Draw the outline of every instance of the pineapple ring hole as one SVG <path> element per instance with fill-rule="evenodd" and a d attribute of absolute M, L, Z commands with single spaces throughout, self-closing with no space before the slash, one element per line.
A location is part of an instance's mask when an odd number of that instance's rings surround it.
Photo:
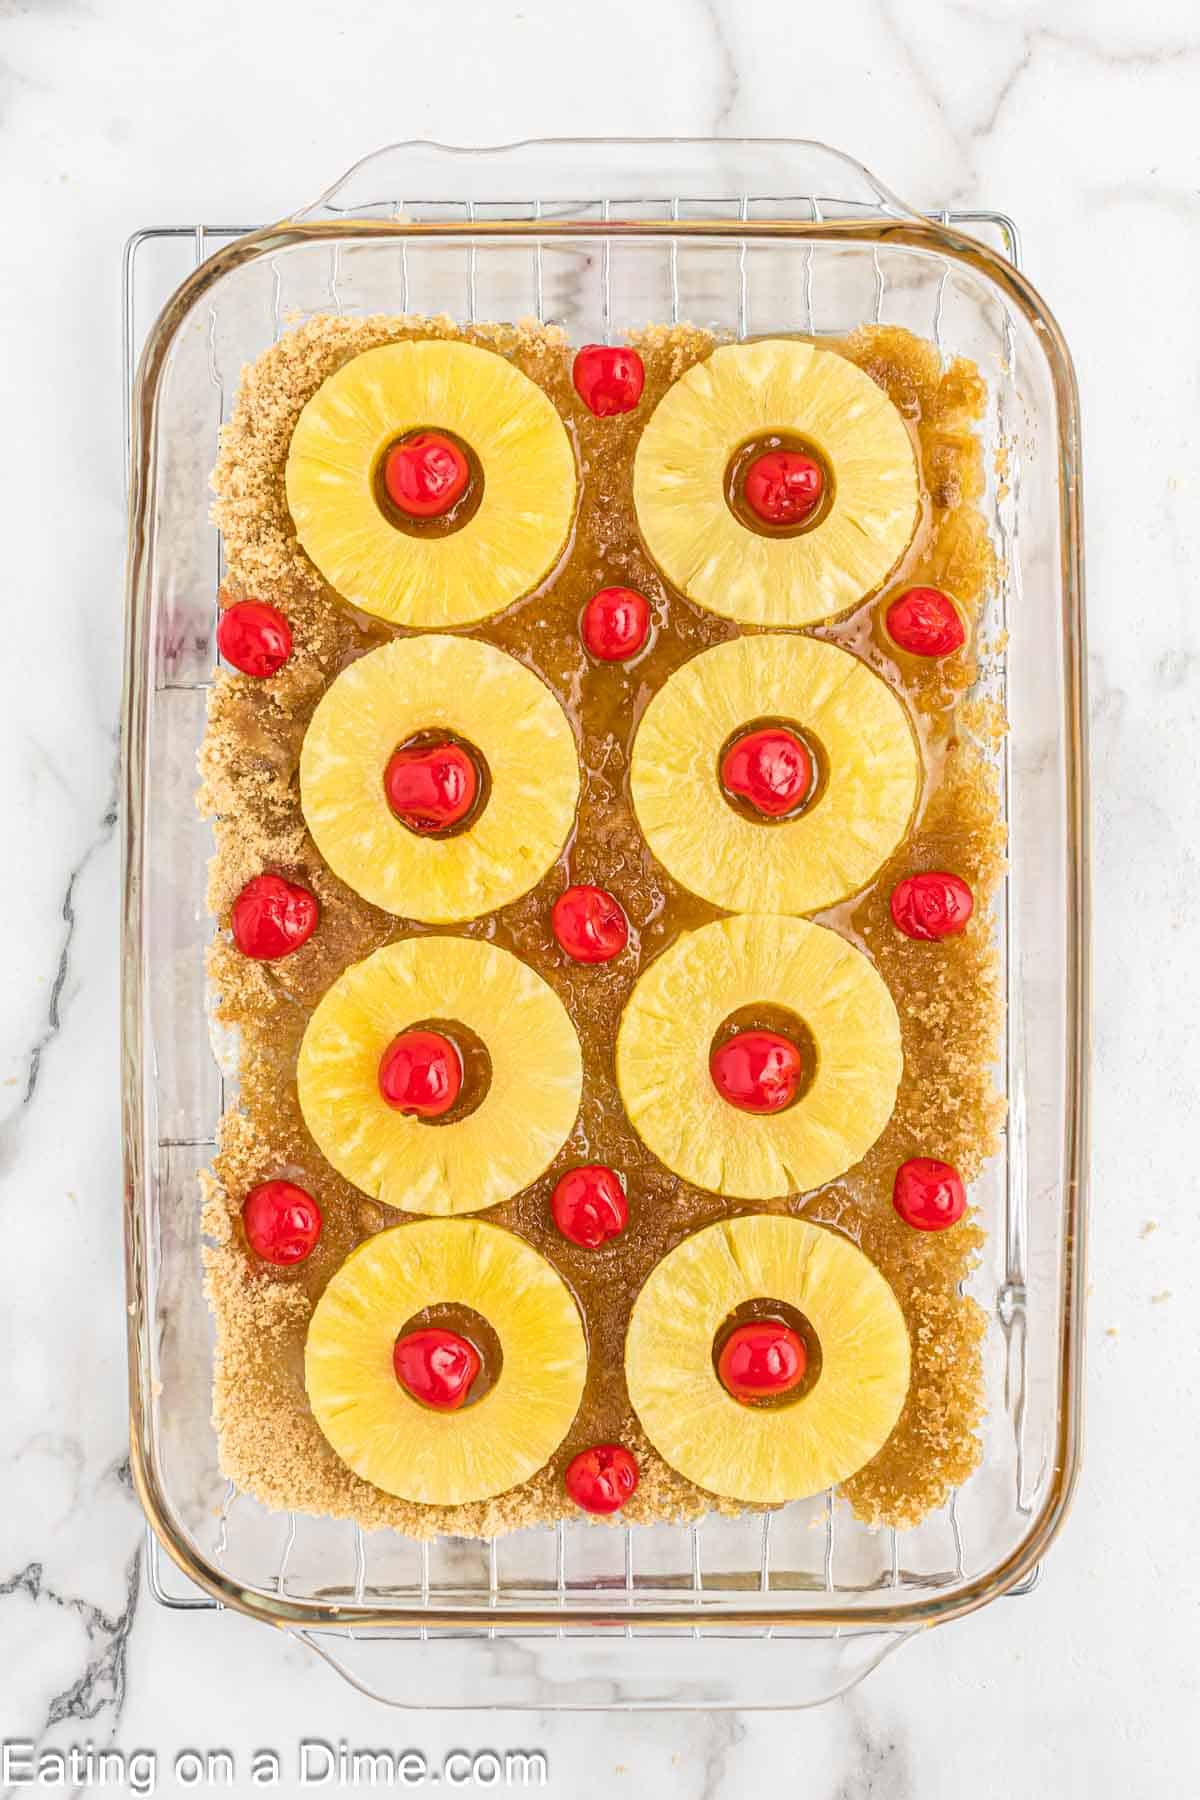
<path fill-rule="evenodd" d="M 769 1001 L 745 1006 L 728 1015 L 718 1027 L 711 1040 L 709 1051 L 709 1063 L 719 1049 L 736 1036 L 748 1030 L 771 1031 L 785 1038 L 795 1046 L 801 1057 L 801 1072 L 794 1096 L 787 1106 L 780 1109 L 780 1114 L 789 1111 L 803 1099 L 815 1082 L 819 1058 L 817 1041 L 809 1026 L 791 1009 Z"/>
<path fill-rule="evenodd" d="M 419 538 L 441 538 L 455 534 L 466 526 L 479 510 L 484 495 L 484 472 L 482 463 L 471 445 L 454 432 L 436 424 L 427 424 L 409 429 L 386 442 L 375 457 L 371 472 L 371 487 L 379 511 L 390 525 L 409 536 Z M 455 503 L 445 513 L 428 517 L 416 517 L 405 512 L 393 502 L 387 490 L 384 473 L 387 457 L 393 449 L 430 430 L 454 443 L 466 459 L 469 473 L 466 487 Z"/>
<path fill-rule="evenodd" d="M 497 1385 L 503 1368 L 503 1351 L 500 1337 L 487 1319 L 467 1305 L 457 1302 L 440 1302 L 421 1309 L 403 1322 L 395 1334 L 394 1342 L 415 1331 L 433 1327 L 451 1330 L 469 1342 L 480 1357 L 480 1370 L 471 1385 L 459 1411 L 464 1411 L 478 1404 Z"/>
<path fill-rule="evenodd" d="M 414 732 L 396 745 L 391 753 L 415 750 L 434 750 L 447 745 L 454 745 L 466 754 L 474 767 L 477 783 L 475 798 L 468 812 L 460 819 L 449 825 L 431 830 L 418 831 L 393 810 L 392 816 L 415 836 L 425 839 L 443 839 L 455 837 L 469 830 L 486 808 L 492 792 L 491 772 L 485 756 L 470 740 L 443 727 L 428 727 Z M 381 778 L 385 782 L 390 754 Z"/>
<path fill-rule="evenodd" d="M 810 1320 L 793 1305 L 775 1298 L 755 1297 L 739 1305 L 723 1322 L 714 1336 L 712 1347 L 712 1362 L 719 1382 L 719 1360 L 726 1343 L 735 1330 L 747 1324 L 763 1322 L 778 1322 L 792 1329 L 803 1342 L 807 1358 L 805 1372 L 796 1386 L 783 1393 L 749 1400 L 730 1396 L 739 1407 L 779 1409 L 792 1405 L 804 1399 L 816 1386 L 822 1370 L 822 1350 L 819 1338 Z"/>
<path fill-rule="evenodd" d="M 740 524 L 761 536 L 772 538 L 792 538 L 804 535 L 818 528 L 830 514 L 835 501 L 835 479 L 833 467 L 825 453 L 809 439 L 787 431 L 756 433 L 737 447 L 727 464 L 724 481 L 724 492 L 727 505 Z M 745 497 L 745 482 L 750 467 L 762 454 L 780 450 L 799 453 L 816 463 L 822 474 L 822 492 L 817 504 L 805 518 L 793 524 L 774 524 L 764 519 L 750 506 Z"/>
<path fill-rule="evenodd" d="M 449 1039 L 457 1053 L 462 1067 L 462 1085 L 454 1104 L 442 1114 L 427 1118 L 416 1118 L 414 1122 L 431 1127 L 442 1127 L 458 1123 L 475 1112 L 487 1096 L 493 1077 L 492 1059 L 485 1043 L 477 1034 L 460 1021 L 437 1018 L 425 1018 L 400 1026 L 391 1039 L 410 1031 L 429 1031 Z"/>
<path fill-rule="evenodd" d="M 740 816 L 757 825 L 774 826 L 789 824 L 817 804 L 829 785 L 830 761 L 822 743 L 813 733 L 794 719 L 773 715 L 758 717 L 741 725 L 721 743 L 716 759 L 716 782 L 724 801 Z M 807 793 L 787 812 L 771 816 L 760 812 L 750 800 L 727 789 L 722 774 L 727 755 L 744 738 L 763 730 L 785 730 L 800 740 L 809 756 L 814 775 Z"/>

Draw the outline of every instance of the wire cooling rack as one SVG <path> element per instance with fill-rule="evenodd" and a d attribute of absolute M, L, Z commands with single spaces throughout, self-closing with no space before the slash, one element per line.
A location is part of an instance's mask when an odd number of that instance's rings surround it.
<path fill-rule="evenodd" d="M 140 346 L 158 310 L 176 284 L 220 249 L 255 227 L 199 224 L 139 229 L 126 243 L 122 267 L 123 441 L 125 468 L 129 468 L 133 387 Z M 824 219 L 824 207 L 819 197 L 744 195 L 734 202 L 677 197 L 667 202 L 611 199 L 586 210 L 601 227 L 616 218 L 661 219 L 667 233 L 675 222 L 731 215 L 751 223 L 764 218 Z M 507 203 L 430 201 L 402 208 L 381 203 L 376 212 L 418 225 L 424 218 L 462 222 L 465 233 L 486 217 L 540 219 L 575 218 L 574 208 L 533 203 L 526 211 Z M 148 1526 L 146 1564 L 148 1589 L 159 1604 L 176 1611 L 221 1611 L 220 1603 L 186 1580 L 164 1557 L 158 1538 Z M 1021 262 L 1020 232 L 1011 216 L 992 209 L 942 209 L 928 215 L 942 225 L 966 230 L 990 243 L 1018 268 Z M 1025 1252 L 1021 1210 L 1010 1206 L 1006 1220 L 1007 1281 L 998 1298 L 1005 1330 L 1021 1318 Z M 413 1596 L 424 1604 L 446 1584 L 438 1543 L 414 1544 Z M 553 1578 L 543 1583 L 547 1599 L 556 1597 L 569 1631 L 568 1531 L 561 1521 L 554 1529 Z M 369 1538 L 355 1525 L 344 1594 L 361 1602 L 368 1585 Z M 624 1564 L 605 1584 L 612 1594 L 633 1596 L 640 1584 L 636 1561 L 637 1528 L 620 1531 Z M 613 330 L 611 240 L 604 239 L 598 259 L 599 305 L 603 336 L 609 340 Z M 691 1593 L 702 1606 L 705 1588 L 704 1526 L 687 1526 Z M 736 315 L 739 338 L 753 330 L 746 243 L 739 245 Z M 481 1545 L 484 1563 L 476 1589 L 495 1605 L 502 1590 L 498 1541 Z M 301 1515 L 288 1513 L 274 1591 L 287 1594 L 289 1566 L 304 1522 Z M 772 1513 L 758 1520 L 757 1586 L 765 1594 L 771 1587 Z M 833 1591 L 837 1536 L 833 1495 L 824 1498 L 824 1586 Z M 904 1579 L 900 1533 L 882 1533 L 888 1548 L 878 1585 L 899 1587 Z M 216 1551 L 219 1566 L 235 1509 L 250 1503 L 229 1483 L 221 1503 Z M 211 1137 L 161 1138 L 159 1153 L 193 1152 L 202 1161 L 216 1150 Z M 946 1508 L 954 1550 L 951 1579 L 962 1579 L 967 1561 L 954 1495 Z M 467 258 L 461 315 L 473 323 L 477 314 L 476 258 L 473 248 Z M 548 319 L 542 243 L 535 242 L 533 294 L 537 318 Z M 679 246 L 668 246 L 671 322 L 680 320 Z M 226 417 L 226 379 L 212 354 L 209 366 L 218 418 Z M 339 250 L 333 249 L 326 304 L 341 310 Z M 401 247 L 398 311 L 409 310 L 409 286 L 406 247 Z M 210 683 L 182 675 L 165 686 L 199 693 Z M 1040 1580 L 1041 1564 L 1008 1593 L 1014 1596 L 1030 1593 Z M 877 261 L 873 321 L 881 317 L 884 291 L 882 271 Z M 224 574 L 220 540 L 214 531 L 214 595 Z M 386 1632 L 399 1638 L 426 1638 L 430 1628 L 416 1625 Z M 284 329 L 282 295 L 277 281 L 274 309 L 276 335 Z M 439 1635 L 496 1636 L 497 1627 Z M 941 294 L 932 329 L 940 346 Z M 806 295 L 811 323 L 811 288 Z"/>

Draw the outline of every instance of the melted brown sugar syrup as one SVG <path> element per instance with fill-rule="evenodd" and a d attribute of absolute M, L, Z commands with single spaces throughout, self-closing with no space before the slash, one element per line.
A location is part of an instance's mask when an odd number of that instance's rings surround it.
<path fill-rule="evenodd" d="M 484 1216 L 518 1232 L 551 1259 L 577 1294 L 591 1350 L 585 1399 L 571 1432 L 547 1470 L 496 1508 L 416 1509 L 380 1496 L 340 1468 L 309 1421 L 300 1376 L 308 1306 L 272 1326 L 279 1377 L 238 1372 L 266 1327 L 260 1280 L 296 1286 L 314 1300 L 351 1249 L 371 1233 L 406 1219 L 361 1195 L 326 1166 L 300 1118 L 293 1072 L 300 1039 L 313 1007 L 344 968 L 388 941 L 433 930 L 376 911 L 323 866 L 303 828 L 295 770 L 311 710 L 339 668 L 396 633 L 347 609 L 313 579 L 284 574 L 268 597 L 289 611 L 300 650 L 283 677 L 265 686 L 226 677 L 214 691 L 205 761 L 207 808 L 220 814 L 210 898 L 224 925 L 237 885 L 265 862 L 313 887 L 322 902 L 320 929 L 301 951 L 274 965 L 250 965 L 220 938 L 210 960 L 223 1018 L 241 1029 L 241 1117 L 228 1125 L 215 1169 L 224 1190 L 205 1223 L 224 1243 L 209 1272 L 224 1356 L 216 1392 L 227 1467 L 268 1499 L 414 1529 L 487 1530 L 567 1513 L 560 1471 L 587 1443 L 624 1440 L 640 1456 L 644 1481 L 625 1517 L 656 1518 L 709 1504 L 651 1453 L 627 1404 L 622 1347 L 631 1304 L 653 1264 L 700 1225 L 741 1212 L 783 1210 L 830 1224 L 859 1244 L 889 1279 L 908 1319 L 915 1359 L 908 1403 L 888 1446 L 844 1490 L 863 1517 L 906 1524 L 940 1503 L 977 1462 L 982 1314 L 959 1294 L 982 1237 L 970 1222 L 944 1234 L 918 1234 L 899 1223 L 889 1201 L 895 1166 L 911 1154 L 946 1157 L 970 1180 L 995 1146 L 1001 1115 L 989 1072 L 996 1053 L 1000 1000 L 987 905 L 1002 872 L 1003 836 L 989 746 L 967 729 L 966 692 L 975 673 L 972 646 L 946 661 L 925 663 L 892 651 L 879 623 L 888 597 L 917 581 L 948 587 L 976 625 L 994 566 L 979 500 L 985 486 L 977 424 L 986 396 L 977 372 L 896 328 L 869 328 L 834 346 L 869 373 L 897 404 L 918 446 L 924 500 L 915 539 L 886 587 L 847 616 L 811 630 L 859 655 L 906 699 L 922 748 L 925 789 L 911 833 L 868 889 L 818 917 L 866 951 L 885 977 L 900 1012 L 906 1063 L 894 1115 L 879 1141 L 856 1168 L 814 1195 L 747 1204 L 691 1189 L 653 1159 L 628 1124 L 615 1082 L 613 1048 L 619 1018 L 639 971 L 683 932 L 722 915 L 675 884 L 649 854 L 632 814 L 628 785 L 631 744 L 647 701 L 680 664 L 739 628 L 698 608 L 662 581 L 638 539 L 631 494 L 632 458 L 641 429 L 669 383 L 713 348 L 713 338 L 687 328 L 643 334 L 646 394 L 634 414 L 599 421 L 586 412 L 569 382 L 570 351 L 542 335 L 499 327 L 482 334 L 548 390 L 575 439 L 581 476 L 579 512 L 564 561 L 538 592 L 471 630 L 536 670 L 563 704 L 577 734 L 583 780 L 576 830 L 560 861 L 527 897 L 458 930 L 513 950 L 544 976 L 565 1002 L 583 1045 L 584 1095 L 576 1130 L 542 1180 Z M 319 1248 L 303 1267 L 259 1278 L 242 1246 L 235 1214 L 248 1184 L 280 1173 L 301 1181 L 319 1198 L 326 1222 Z M 550 1219 L 549 1192 L 565 1168 L 591 1160 L 612 1164 L 627 1182 L 631 1222 L 622 1236 L 594 1252 L 563 1241 Z M 888 920 L 888 893 L 904 873 L 948 866 L 972 883 L 979 908 L 966 936 L 930 946 L 902 939 Z M 567 881 L 597 883 L 617 894 L 632 923 L 629 948 L 609 965 L 576 966 L 559 951 L 549 928 L 550 905 Z M 654 629 L 648 649 L 630 665 L 592 663 L 579 641 L 578 616 L 595 589 L 616 583 L 637 588 L 650 600 Z M 364 322 L 353 348 L 329 347 L 296 385 L 299 403 L 349 354 L 407 333 L 387 320 Z M 225 522 L 233 592 L 263 592 L 262 555 Z M 270 467 L 257 455 L 266 513 L 282 508 L 283 435 Z M 305 1471 L 277 1469 L 285 1441 L 307 1444 Z M 276 1430 L 262 1421 L 281 1407 L 290 1416 Z"/>

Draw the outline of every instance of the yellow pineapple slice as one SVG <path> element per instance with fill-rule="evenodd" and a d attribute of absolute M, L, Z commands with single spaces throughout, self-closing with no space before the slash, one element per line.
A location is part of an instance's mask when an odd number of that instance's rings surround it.
<path fill-rule="evenodd" d="M 326 380 L 303 408 L 294 431 L 286 464 L 286 497 L 301 546 L 325 579 L 351 604 L 394 623 L 434 628 L 469 624 L 507 606 L 537 586 L 557 561 L 569 534 L 577 486 L 573 452 L 563 421 L 543 390 L 499 354 L 462 341 L 414 340 L 374 348 L 356 356 Z M 385 513 L 377 494 L 378 468 L 395 441 L 421 429 L 453 434 L 473 452 L 482 473 L 481 497 L 472 517 L 446 534 L 404 530 Z"/>
<path fill-rule="evenodd" d="M 905 835 L 913 816 L 920 788 L 920 755 L 906 711 L 891 689 L 856 657 L 832 644 L 807 637 L 766 634 L 736 639 L 701 653 L 671 676 L 648 706 L 634 743 L 631 778 L 634 809 L 652 851 L 681 884 L 719 907 L 741 911 L 807 913 L 832 905 L 867 884 Z M 718 775 L 722 747 L 745 726 L 765 718 L 791 721 L 815 748 L 823 776 L 812 801 L 797 815 L 764 822 L 736 810 L 724 796 Z"/>
<path fill-rule="evenodd" d="M 626 1339 L 625 1361 L 629 1398 L 650 1441 L 668 1464 L 708 1492 L 751 1503 L 775 1504 L 816 1494 L 858 1472 L 883 1446 L 899 1419 L 910 1380 L 910 1344 L 903 1314 L 886 1280 L 862 1252 L 829 1230 L 789 1216 L 753 1215 L 715 1223 L 687 1239 L 655 1265 L 635 1302 Z M 781 1404 L 746 1405 L 733 1398 L 716 1376 L 713 1342 L 738 1309 L 763 1300 L 783 1304 L 803 1315 L 820 1347 L 819 1373 L 808 1390 Z"/>
<path fill-rule="evenodd" d="M 504 652 L 476 640 L 429 635 L 397 640 L 361 658 L 340 673 L 317 706 L 304 740 L 300 761 L 301 805 L 313 840 L 333 871 L 370 902 L 390 912 L 432 924 L 467 920 L 504 905 L 534 887 L 559 854 L 571 830 L 580 786 L 574 736 L 561 706 L 538 677 Z M 463 738 L 482 755 L 491 781 L 486 803 L 461 833 L 442 837 L 419 835 L 393 814 L 385 793 L 384 774 L 392 752 L 414 735 L 442 730 Z"/>
<path fill-rule="evenodd" d="M 722 919 L 681 937 L 641 975 L 619 1024 L 616 1058 L 618 1084 L 629 1118 L 649 1149 L 671 1170 L 696 1187 L 740 1199 L 760 1200 L 812 1191 L 858 1162 L 879 1136 L 893 1111 L 903 1061 L 898 1013 L 887 986 L 866 957 L 832 930 L 798 919 L 760 915 Z M 809 1082 L 787 1109 L 769 1114 L 744 1112 L 721 1097 L 710 1075 L 709 1058 L 716 1035 L 732 1018 L 769 1006 L 797 1018 L 811 1044 Z"/>
<path fill-rule="evenodd" d="M 639 525 L 648 550 L 670 582 L 707 609 L 745 623 L 796 626 L 843 612 L 883 584 L 907 547 L 917 523 L 919 484 L 913 445 L 899 411 L 872 379 L 841 355 L 799 340 L 766 340 L 723 346 L 684 374 L 664 395 L 642 434 L 635 457 L 634 496 Z M 726 498 L 729 465 L 748 444 L 773 436 L 797 437 L 815 449 L 831 471 L 832 497 L 810 528 L 788 535 L 767 535 L 741 522 Z"/>
<path fill-rule="evenodd" d="M 453 937 L 423 937 L 389 944 L 343 973 L 318 1004 L 303 1034 L 297 1071 L 299 1101 L 306 1124 L 322 1153 L 335 1169 L 364 1192 L 390 1206 L 415 1213 L 452 1214 L 475 1212 L 502 1202 L 537 1179 L 556 1155 L 574 1125 L 581 1095 L 582 1067 L 578 1039 L 563 1004 L 543 979 L 513 954 L 486 942 Z M 395 1038 L 413 1026 L 433 1021 L 453 1035 L 456 1024 L 481 1042 L 490 1060 L 490 1082 L 476 1109 L 434 1121 L 397 1111 L 384 1100 L 379 1087 L 379 1063 Z"/>
<path fill-rule="evenodd" d="M 481 1221 L 428 1221 L 396 1227 L 375 1235 L 353 1252 L 329 1282 L 311 1317 L 306 1344 L 305 1381 L 315 1420 L 338 1456 L 361 1478 L 387 1493 L 421 1504 L 454 1505 L 490 1498 L 522 1483 L 544 1466 L 570 1429 L 583 1392 L 588 1357 L 580 1314 L 567 1286 L 545 1258 L 510 1232 Z M 478 1401 L 454 1411 L 437 1411 L 412 1398 L 395 1377 L 392 1355 L 396 1338 L 417 1313 L 439 1304 L 468 1308 L 486 1321 L 499 1341 L 502 1360 L 497 1378 Z"/>

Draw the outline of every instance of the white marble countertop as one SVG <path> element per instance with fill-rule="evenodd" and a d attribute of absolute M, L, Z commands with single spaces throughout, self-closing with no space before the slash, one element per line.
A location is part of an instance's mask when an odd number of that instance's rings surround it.
<path fill-rule="evenodd" d="M 1195 1429 L 1200 1233 L 1191 1147 L 1200 1046 L 1200 968 L 1191 908 L 1200 896 L 1200 800 L 1194 770 L 1200 686 L 1197 295 L 1200 291 L 1200 27 L 1187 0 L 852 1 L 832 10 L 730 0 L 463 0 L 451 9 L 347 0 L 200 0 L 176 9 L 103 0 L 11 0 L 0 6 L 0 195 L 9 224 L 0 295 L 6 343 L 0 462 L 6 521 L 8 653 L 0 663 L 3 987 L 0 1033 L 5 1498 L 0 1514 L 0 1738 L 156 1749 L 161 1793 L 180 1748 L 229 1747 L 249 1794 L 248 1753 L 309 1735 L 423 1748 L 542 1746 L 550 1761 L 549 1793 L 579 1800 L 637 1792 L 715 1800 L 770 1788 L 831 1800 L 1047 1795 L 1062 1800 L 1194 1793 L 1198 1568 L 1190 1522 L 1200 1465 Z M 117 284 L 122 239 L 143 224 L 266 220 L 308 200 L 361 152 L 402 136 L 489 143 L 530 134 L 812 135 L 851 151 L 917 206 L 997 206 L 1021 223 L 1027 268 L 1062 320 L 1080 369 L 1085 418 L 1096 839 L 1096 1092 L 1088 1449 L 1080 1498 L 1037 1591 L 908 1645 L 850 1698 L 808 1715 L 545 1719 L 384 1715 L 342 1687 L 301 1649 L 233 1617 L 171 1615 L 147 1597 L 127 1465 L 117 1092 L 115 753 L 124 547 Z"/>

